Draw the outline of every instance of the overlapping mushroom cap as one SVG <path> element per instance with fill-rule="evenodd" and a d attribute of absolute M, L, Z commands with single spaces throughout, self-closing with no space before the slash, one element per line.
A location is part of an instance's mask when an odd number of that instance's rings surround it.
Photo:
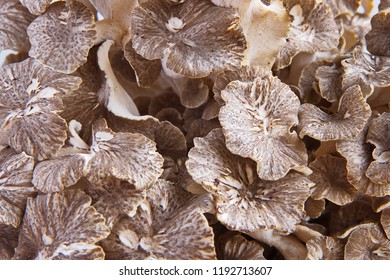
<path fill-rule="evenodd" d="M 246 238 L 239 234 L 230 232 L 227 232 L 221 236 L 217 242 L 218 247 L 217 248 L 218 255 L 218 259 L 223 260 L 265 260 L 263 254 L 264 248 L 255 241 L 248 241 Z"/>
<path fill-rule="evenodd" d="M 100 246 L 95 245 L 95 243 L 107 237 L 110 232 L 108 227 L 106 226 L 104 217 L 95 210 L 91 205 L 91 198 L 81 191 L 74 190 L 64 192 L 45 195 L 40 195 L 36 198 L 30 198 L 28 199 L 26 212 L 19 237 L 18 247 L 16 249 L 14 259 L 104 259 L 104 252 Z"/>
<path fill-rule="evenodd" d="M 389 31 L 388 27 L 390 23 L 390 14 L 388 11 L 384 11 L 378 13 L 372 17 L 371 22 L 372 29 L 366 35 L 367 48 L 369 52 L 375 55 L 382 56 L 390 56 L 390 40 Z"/>
<path fill-rule="evenodd" d="M 233 81 L 223 90 L 221 95 L 226 104 L 220 109 L 219 118 L 226 140 L 226 145 L 230 151 L 243 157 L 249 157 L 257 162 L 257 172 L 260 178 L 267 180 L 276 180 L 285 176 L 290 169 L 304 169 L 307 163 L 306 147 L 294 131 L 290 131 L 292 127 L 298 123 L 298 111 L 300 103 L 298 97 L 284 84 L 277 78 L 272 76 L 271 72 L 264 68 L 252 82 Z"/>
<path fill-rule="evenodd" d="M 308 247 L 308 252 L 307 259 L 312 260 L 339 260 L 343 259 L 344 253 L 344 245 L 342 241 L 336 238 L 331 237 L 327 236 L 323 236 L 321 237 L 316 237 L 309 240 L 306 244 L 307 249 Z"/>
<path fill-rule="evenodd" d="M 166 1 L 153 0 L 143 2 L 133 11 L 131 22 L 132 45 L 136 52 L 148 60 L 159 59 L 166 59 L 166 64 L 169 69 L 177 73 L 191 77 L 204 77 L 215 71 L 220 71 L 229 65 L 239 65 L 241 61 L 245 47 L 245 40 L 239 25 L 239 18 L 235 9 L 217 7 L 208 0 L 198 0 L 188 1 L 178 4 L 173 4 Z"/>
<path fill-rule="evenodd" d="M 261 228 L 270 229 L 277 229 L 281 231 L 290 232 L 294 230 L 296 224 L 304 218 L 304 203 L 310 194 L 309 188 L 314 185 L 309 179 L 299 173 L 291 172 L 284 177 L 277 181 L 266 181 L 259 178 L 256 173 L 256 165 L 254 161 L 233 154 L 226 148 L 223 134 L 220 129 L 215 129 L 204 138 L 194 138 L 195 147 L 190 150 L 189 159 L 186 163 L 188 171 L 196 182 L 202 184 L 209 192 L 213 194 L 216 214 L 217 218 L 230 229 L 245 232 L 251 232 Z M 290 200 L 288 206 L 284 203 L 286 199 Z"/>
<path fill-rule="evenodd" d="M 29 58 L 19 63 L 4 66 L 0 72 L 0 90 L 2 93 L 0 96 L 0 115 L 1 133 L 8 135 L 8 144 L 19 152 L 23 151 L 39 160 L 49 158 L 62 147 L 66 138 L 66 134 L 67 126 L 65 120 L 60 117 L 57 113 L 62 109 L 62 102 L 59 98 L 68 92 L 77 89 L 81 82 L 80 78 L 66 75 L 56 72 L 42 65 L 33 59 Z"/>
<path fill-rule="evenodd" d="M 94 19 L 93 13 L 85 6 L 77 1 L 61 1 L 50 5 L 45 14 L 41 15 L 30 24 L 27 31 L 30 40 L 31 46 L 29 53 L 30 56 L 35 58 L 42 63 L 57 71 L 68 74 L 73 72 L 80 66 L 87 61 L 89 49 L 93 46 L 96 35 Z"/>

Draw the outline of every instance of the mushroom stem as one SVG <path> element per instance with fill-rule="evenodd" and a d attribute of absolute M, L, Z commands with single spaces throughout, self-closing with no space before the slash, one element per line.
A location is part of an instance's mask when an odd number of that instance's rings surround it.
<path fill-rule="evenodd" d="M 279 250 L 282 255 L 288 260 L 302 260 L 306 259 L 307 254 L 307 250 L 304 244 L 300 242 L 297 238 L 291 235 L 285 235 L 279 234 L 272 230 L 260 230 L 262 229 L 249 233 L 248 235 L 255 239 L 259 241 L 267 244 L 274 247 Z"/>
<path fill-rule="evenodd" d="M 96 22 L 96 27 L 97 37 L 94 43 L 94 45 L 98 45 L 107 40 L 111 40 L 115 42 L 116 45 L 121 46 L 123 41 L 127 34 L 128 30 L 117 24 L 115 20 L 109 19 L 105 19 Z"/>

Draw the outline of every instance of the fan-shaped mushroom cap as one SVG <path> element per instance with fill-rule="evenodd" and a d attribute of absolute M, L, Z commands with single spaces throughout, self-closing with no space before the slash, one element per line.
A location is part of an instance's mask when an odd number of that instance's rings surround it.
<path fill-rule="evenodd" d="M 36 15 L 40 15 L 44 13 L 49 5 L 52 4 L 50 3 L 55 1 L 53 0 L 20 0 L 21 3 L 28 9 L 31 14 Z"/>
<path fill-rule="evenodd" d="M 390 239 L 390 208 L 387 208 L 382 211 L 381 220 L 381 224 L 383 228 L 388 239 Z"/>
<path fill-rule="evenodd" d="M 325 3 L 314 0 L 285 0 L 285 3 L 291 17 L 290 28 L 288 38 L 279 53 L 276 64 L 276 69 L 284 68 L 288 66 L 296 55 L 301 52 L 312 52 L 328 50 L 337 47 L 339 40 L 338 28 L 336 22 L 334 21 L 333 14 L 329 6 Z"/>
<path fill-rule="evenodd" d="M 306 200 L 305 205 L 305 211 L 308 217 L 309 217 L 312 219 L 314 219 L 320 217 L 322 213 L 325 209 L 325 199 L 316 200 L 310 197 Z"/>
<path fill-rule="evenodd" d="M 342 78 L 344 73 L 343 68 L 340 63 L 334 63 L 331 65 L 325 65 L 318 67 L 317 72 L 316 70 L 315 76 L 318 81 L 318 85 L 320 92 L 321 96 L 330 102 L 334 102 L 339 101 L 343 93 L 342 88 Z"/>
<path fill-rule="evenodd" d="M 8 141 L 9 145 L 19 152 L 23 151 L 39 160 L 49 158 L 62 147 L 66 138 L 66 131 L 67 129 L 66 122 L 56 114 L 62 107 L 62 102 L 58 97 L 78 88 L 81 82 L 81 78 L 61 74 L 53 71 L 30 58 L 18 63 L 4 66 L 0 72 L 0 90 L 2 93 L 0 96 L 0 121 L 2 133 L 9 133 L 9 137 Z"/>
<path fill-rule="evenodd" d="M 390 260 L 390 240 L 386 238 L 384 233 L 378 224 L 370 223 L 359 227 L 352 232 L 345 247 L 345 259 L 350 260 Z"/>
<path fill-rule="evenodd" d="M 360 5 L 360 0 L 324 0 L 323 2 L 327 4 L 331 9 L 333 13 L 334 17 L 338 17 L 342 15 L 344 15 L 353 16 L 358 9 Z"/>
<path fill-rule="evenodd" d="M 18 229 L 17 229 L 12 226 L 0 223 L 0 260 L 9 260 L 13 257 L 14 253 L 14 249 L 17 247 L 18 243 L 18 236 L 19 232 Z"/>
<path fill-rule="evenodd" d="M 94 244 L 108 236 L 109 230 L 105 225 L 105 218 L 90 206 L 91 202 L 91 198 L 81 191 L 75 190 L 45 195 L 41 195 L 36 198 L 29 198 L 27 202 L 27 207 L 19 237 L 19 244 L 15 251 L 14 259 L 104 259 L 104 253 L 101 247 Z"/>
<path fill-rule="evenodd" d="M 23 48 L 28 41 L 27 31 L 26 33 L 27 28 L 34 19 L 35 17 L 29 13 L 25 7 L 17 0 L 2 0 L 0 3 L 0 27 L 1 25 L 0 34 L 0 50 L 11 49 L 15 50 L 19 50 Z"/>
<path fill-rule="evenodd" d="M 366 38 L 367 48 L 369 52 L 375 55 L 382 56 L 390 56 L 390 38 L 389 34 L 390 16 L 390 11 L 384 11 L 376 14 L 371 18 L 371 25 L 372 27 L 365 37 Z"/>
<path fill-rule="evenodd" d="M 357 191 L 347 180 L 346 161 L 344 158 L 336 157 L 327 154 L 317 158 L 316 160 L 310 163 L 309 168 L 314 171 L 309 177 L 315 184 L 312 192 L 311 197 L 318 200 L 324 198 L 338 205 L 344 205 L 353 201 Z"/>
<path fill-rule="evenodd" d="M 373 93 L 374 87 L 386 87 L 390 86 L 390 58 L 370 55 L 364 51 L 363 46 L 359 44 L 354 49 L 352 52 L 352 57 L 344 60 L 341 63 L 344 69 L 342 85 L 343 90 L 355 85 L 359 85 L 365 98 L 369 97 Z"/>
<path fill-rule="evenodd" d="M 298 137 L 295 132 L 290 132 L 291 127 L 298 123 L 297 115 L 300 103 L 298 97 L 284 84 L 280 80 L 273 76 L 269 70 L 264 69 L 263 73 L 252 82 L 232 81 L 222 92 L 222 97 L 227 104 L 220 109 L 219 118 L 226 140 L 226 145 L 230 151 L 243 157 L 249 157 L 257 162 L 257 172 L 260 178 L 267 180 L 278 180 L 287 174 L 290 169 L 305 169 L 307 162 L 307 155 L 305 145 Z"/>
<path fill-rule="evenodd" d="M 329 115 L 314 105 L 306 103 L 300 106 L 299 113 L 299 117 L 300 121 L 299 125 L 300 131 L 299 136 L 302 137 L 306 135 L 322 141 L 337 140 L 347 140 L 356 138 L 363 129 L 367 121 L 371 114 L 371 110 L 369 105 L 365 101 L 359 86 L 354 86 L 347 89 L 343 94 L 339 102 L 338 111 L 335 115 Z"/>
<path fill-rule="evenodd" d="M 134 9 L 131 21 L 131 34 L 133 47 L 137 53 L 149 60 L 166 58 L 166 64 L 169 69 L 177 73 L 193 78 L 206 76 L 215 71 L 220 71 L 231 65 L 239 66 L 245 47 L 245 40 L 239 25 L 239 18 L 235 9 L 217 7 L 208 0 L 195 0 L 173 5 L 167 1 L 151 0 L 142 3 Z"/>
<path fill-rule="evenodd" d="M 338 151 L 343 157 L 347 159 L 347 177 L 349 182 L 359 191 L 368 195 L 381 197 L 390 194 L 390 184 L 377 184 L 373 182 L 367 177 L 366 173 L 368 168 L 373 161 L 374 160 L 372 154 L 373 151 L 372 146 L 366 143 L 366 137 L 370 122 L 370 120 L 364 129 L 358 136 L 355 140 L 351 141 L 342 141 L 338 142 L 336 146 Z"/>
<path fill-rule="evenodd" d="M 196 182 L 201 184 L 213 195 L 217 219 L 230 229 L 246 232 L 251 232 L 261 228 L 270 229 L 276 229 L 287 232 L 293 231 L 296 224 L 302 220 L 304 215 L 304 203 L 309 196 L 309 188 L 314 184 L 304 176 L 297 173 L 290 173 L 278 181 L 263 181 L 256 174 L 256 166 L 255 161 L 232 154 L 226 147 L 221 129 L 215 129 L 204 138 L 194 138 L 195 147 L 190 150 L 189 159 L 186 163 L 188 171 Z M 288 198 L 290 202 L 287 208 L 283 201 Z"/>
<path fill-rule="evenodd" d="M 373 119 L 370 125 L 367 136 L 366 141 L 372 144 L 376 147 L 373 152 L 374 161 L 370 163 L 368 167 L 366 172 L 366 176 L 373 182 L 377 184 L 381 184 L 388 185 L 390 184 L 390 113 L 385 112 L 382 115 L 375 119 Z"/>
<path fill-rule="evenodd" d="M 21 224 L 27 198 L 35 194 L 36 190 L 31 184 L 33 168 L 34 168 L 34 159 L 23 152 L 21 153 L 17 153 L 11 148 L 5 148 L 0 149 L 0 224 L 11 225 L 16 228 Z"/>
<path fill-rule="evenodd" d="M 264 248 L 255 241 L 249 241 L 244 237 L 237 233 L 231 232 L 227 232 L 218 238 L 217 247 L 218 259 L 223 260 L 265 260 L 263 254 Z"/>
<path fill-rule="evenodd" d="M 378 197 L 371 197 L 372 203 L 372 208 L 376 213 L 380 212 L 386 208 L 390 206 L 390 195 L 386 195 L 388 196 Z"/>
<path fill-rule="evenodd" d="M 73 72 L 79 67 L 87 61 L 88 52 L 93 45 L 96 37 L 94 18 L 93 13 L 85 6 L 79 2 L 75 1 L 65 2 L 61 1 L 50 5 L 46 13 L 35 19 L 30 25 L 27 30 L 31 45 L 29 55 L 35 58 L 42 63 L 57 71 L 68 74 Z"/>
<path fill-rule="evenodd" d="M 342 260 L 344 255 L 344 245 L 342 241 L 333 237 L 325 236 L 316 237 L 308 241 L 306 244 L 308 251 L 307 259 L 312 260 Z"/>

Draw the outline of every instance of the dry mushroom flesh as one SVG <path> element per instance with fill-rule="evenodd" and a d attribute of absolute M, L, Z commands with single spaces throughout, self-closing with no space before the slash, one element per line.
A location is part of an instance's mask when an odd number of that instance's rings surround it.
<path fill-rule="evenodd" d="M 208 259 L 305 259 L 309 260 L 356 259 L 390 259 L 390 102 L 389 1 L 365 1 L 307 0 L 131 0 L 126 1 L 78 0 L 0 0 L 0 178 L 0 259 Z"/>

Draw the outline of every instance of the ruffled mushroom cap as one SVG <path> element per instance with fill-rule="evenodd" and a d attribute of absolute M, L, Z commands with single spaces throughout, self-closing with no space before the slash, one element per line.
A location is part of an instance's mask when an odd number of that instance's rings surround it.
<path fill-rule="evenodd" d="M 307 52 L 311 53 L 319 51 L 329 50 L 333 48 L 337 48 L 340 36 L 337 31 L 338 29 L 336 22 L 334 21 L 333 14 L 330 8 L 327 4 L 313 0 L 285 0 L 285 3 L 291 17 L 291 20 L 289 33 L 285 43 L 279 53 L 276 63 L 276 68 L 279 69 L 284 68 L 291 64 L 292 59 L 300 52 Z"/>
<path fill-rule="evenodd" d="M 238 230 L 244 232 L 250 232 L 260 229 L 276 229 L 286 232 L 292 232 L 297 224 L 304 218 L 304 203 L 310 194 L 309 188 L 314 184 L 304 176 L 297 173 L 290 173 L 278 181 L 264 181 L 257 177 L 255 161 L 232 154 L 226 147 L 221 129 L 215 129 L 204 138 L 194 138 L 195 147 L 190 150 L 189 159 L 186 163 L 187 169 L 195 181 L 200 184 L 213 195 L 216 214 L 218 220 L 232 230 Z M 288 206 L 284 203 L 286 199 L 290 200 Z"/>
<path fill-rule="evenodd" d="M 352 232 L 345 247 L 345 260 L 390 260 L 390 240 L 386 238 L 384 233 L 378 224 L 370 223 L 359 227 Z"/>
<path fill-rule="evenodd" d="M 315 219 L 321 216 L 321 215 L 325 209 L 325 199 L 316 200 L 310 197 L 306 200 L 305 205 L 305 209 L 306 215 L 312 219 Z"/>
<path fill-rule="evenodd" d="M 8 141 L 9 145 L 19 152 L 24 151 L 28 154 L 39 160 L 49 158 L 62 147 L 66 138 L 66 134 L 67 126 L 65 120 L 58 116 L 57 112 L 62 109 L 62 102 L 58 97 L 78 88 L 81 82 L 81 78 L 61 74 L 53 71 L 30 58 L 19 63 L 4 66 L 0 72 L 0 90 L 2 93 L 0 97 L 0 121 L 2 133 L 9 133 L 9 137 Z"/>
<path fill-rule="evenodd" d="M 344 257 L 344 245 L 342 241 L 338 239 L 332 237 L 326 236 L 322 236 L 320 237 L 316 237 L 308 241 L 306 245 L 308 251 L 307 260 L 342 260 Z"/>
<path fill-rule="evenodd" d="M 95 26 L 93 13 L 85 6 L 79 2 L 75 1 L 65 2 L 61 1 L 50 5 L 46 13 L 35 19 L 30 25 L 27 30 L 31 45 L 29 55 L 35 58 L 40 62 L 57 71 L 68 74 L 73 72 L 87 61 L 88 52 L 92 47 L 96 38 Z"/>
<path fill-rule="evenodd" d="M 366 137 L 370 121 L 369 121 L 364 129 L 358 136 L 355 140 L 351 141 L 342 141 L 338 142 L 336 146 L 337 150 L 347 161 L 347 176 L 348 180 L 358 191 L 366 194 L 371 196 L 375 196 L 382 197 L 380 196 L 390 195 L 390 184 L 377 184 L 373 182 L 367 177 L 366 173 L 368 168 L 373 161 L 373 150 L 372 146 L 366 143 Z"/>
<path fill-rule="evenodd" d="M 338 205 L 344 205 L 353 201 L 353 200 L 358 191 L 347 181 L 346 161 L 344 158 L 336 157 L 327 154 L 317 158 L 316 160 L 310 163 L 309 167 L 314 172 L 309 176 L 310 180 L 314 182 L 315 186 L 313 187 L 311 197 L 317 200 L 324 198 Z"/>
<path fill-rule="evenodd" d="M 323 2 L 327 4 L 331 9 L 335 18 L 340 16 L 343 15 L 353 16 L 356 12 L 358 9 L 360 5 L 360 0 L 324 0 Z"/>
<path fill-rule="evenodd" d="M 18 234 L 19 234 L 18 230 L 13 227 L 5 224 L 0 223 L 0 260 L 9 260 L 13 257 L 14 253 L 14 249 L 17 247 L 18 243 Z"/>
<path fill-rule="evenodd" d="M 284 84 L 277 78 L 272 76 L 270 70 L 264 69 L 263 73 L 252 82 L 232 81 L 222 92 L 222 98 L 227 104 L 220 109 L 219 118 L 226 140 L 226 146 L 232 152 L 243 157 L 249 157 L 257 162 L 257 173 L 263 180 L 278 180 L 287 174 L 290 169 L 302 170 L 307 166 L 307 155 L 304 143 L 300 140 L 295 132 L 290 132 L 291 128 L 298 123 L 298 111 L 300 103 L 298 97 Z"/>
<path fill-rule="evenodd" d="M 108 258 L 124 259 L 215 259 L 215 253 L 212 230 L 208 224 L 206 219 L 202 213 L 209 210 L 210 198 L 204 195 L 196 198 L 189 194 L 184 196 L 177 196 L 185 191 L 164 180 L 159 180 L 147 193 L 153 196 L 147 196 L 148 198 L 144 203 L 140 205 L 134 217 L 125 219 L 121 221 L 113 228 L 113 232 L 106 240 L 102 241 L 102 245 L 107 253 Z"/>
<path fill-rule="evenodd" d="M 81 191 L 75 190 L 70 191 L 45 195 L 41 195 L 34 199 L 30 197 L 27 202 L 27 207 L 20 233 L 18 246 L 15 251 L 14 259 L 104 259 L 104 253 L 101 247 L 94 244 L 109 236 L 109 229 L 105 224 L 105 218 L 95 210 L 91 205 L 91 198 Z"/>
<path fill-rule="evenodd" d="M 366 38 L 367 48 L 369 52 L 375 55 L 382 56 L 390 56 L 390 38 L 389 34 L 390 16 L 390 12 L 385 11 L 375 14 L 371 19 L 371 29 L 364 38 Z"/>
<path fill-rule="evenodd" d="M 166 64 L 169 69 L 177 73 L 193 78 L 207 77 L 211 72 L 220 71 L 229 66 L 238 66 L 241 61 L 245 47 L 245 40 L 239 25 L 239 17 L 235 9 L 217 7 L 208 0 L 185 1 L 184 3 L 173 5 L 167 1 L 153 0 L 140 3 L 134 10 L 131 21 L 131 34 L 133 47 L 137 53 L 149 60 L 166 58 Z"/>
<path fill-rule="evenodd" d="M 386 235 L 389 240 L 390 238 L 390 208 L 387 208 L 382 211 L 381 219 L 380 221 Z"/>
<path fill-rule="evenodd" d="M 390 113 L 385 112 L 382 115 L 375 119 L 373 119 L 370 125 L 367 136 L 366 141 L 376 146 L 372 154 L 374 159 L 367 168 L 366 175 L 373 183 L 379 184 L 390 185 Z"/>
<path fill-rule="evenodd" d="M 334 102 L 339 101 L 343 93 L 342 88 L 342 81 L 344 72 L 343 68 L 340 63 L 334 63 L 331 65 L 325 65 L 318 67 L 317 71 L 315 72 L 315 76 L 318 81 L 318 85 L 320 92 L 321 96 L 325 99 L 330 102 Z"/>
<path fill-rule="evenodd" d="M 339 101 L 338 112 L 332 115 L 329 115 L 321 110 L 317 106 L 307 103 L 300 106 L 299 113 L 299 117 L 300 121 L 299 126 L 300 131 L 299 135 L 301 138 L 306 135 L 321 141 L 338 140 L 348 140 L 356 138 L 363 129 L 371 114 L 371 110 L 369 105 L 365 101 L 359 86 L 354 86 L 347 89 L 343 94 Z"/>
<path fill-rule="evenodd" d="M 265 260 L 263 254 L 264 248 L 255 241 L 249 241 L 244 237 L 237 233 L 231 232 L 227 232 L 218 238 L 217 245 L 217 252 L 219 260 Z"/>
<path fill-rule="evenodd" d="M 26 33 L 27 28 L 34 19 L 35 17 L 29 13 L 25 7 L 17 0 L 9 0 L 5 1 L 0 1 L 0 26 L 2 27 L 0 31 L 0 50 L 11 49 L 16 50 L 20 50 L 25 46 L 28 41 L 27 31 Z"/>
<path fill-rule="evenodd" d="M 371 197 L 372 203 L 371 201 L 372 207 L 372 208 L 376 213 L 380 212 L 386 208 L 390 206 L 390 195 L 386 195 L 388 196 L 378 197 Z"/>
<path fill-rule="evenodd" d="M 352 57 L 344 60 L 341 63 L 344 69 L 342 85 L 343 90 L 355 85 L 359 85 L 365 98 L 369 97 L 373 92 L 375 87 L 386 87 L 390 86 L 390 59 L 386 57 L 374 56 L 364 52 L 362 45 L 358 44 L 352 52 Z"/>
<path fill-rule="evenodd" d="M 31 14 L 36 15 L 40 15 L 44 13 L 49 5 L 52 4 L 50 3 L 55 1 L 53 0 L 20 0 L 21 4 L 22 4 L 28 9 Z"/>
<path fill-rule="evenodd" d="M 23 152 L 21 153 L 17 153 L 11 148 L 1 148 L 0 153 L 0 224 L 11 225 L 16 228 L 21 224 L 27 198 L 34 195 L 36 193 L 36 189 L 31 185 L 32 176 L 34 165 L 34 159 Z"/>

